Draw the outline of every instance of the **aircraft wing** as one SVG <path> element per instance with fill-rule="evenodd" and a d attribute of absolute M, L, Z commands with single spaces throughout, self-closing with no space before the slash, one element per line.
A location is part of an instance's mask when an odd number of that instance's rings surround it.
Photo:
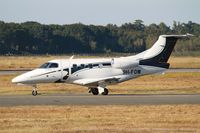
<path fill-rule="evenodd" d="M 102 85 L 106 85 L 118 82 L 118 80 L 121 78 L 119 77 L 115 76 L 117 77 L 112 77 L 100 78 L 96 78 L 88 79 L 90 78 L 84 79 L 83 79 L 76 80 L 72 83 L 85 86 L 95 86 Z"/>

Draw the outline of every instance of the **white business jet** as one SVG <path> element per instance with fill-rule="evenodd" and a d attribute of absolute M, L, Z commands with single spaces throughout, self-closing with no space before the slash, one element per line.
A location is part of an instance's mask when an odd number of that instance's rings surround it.
<path fill-rule="evenodd" d="M 116 58 L 88 59 L 73 59 L 73 55 L 70 59 L 65 59 L 53 60 L 43 64 L 38 68 L 31 71 L 23 74 L 12 79 L 12 83 L 28 85 L 34 86 L 33 87 L 32 95 L 37 96 L 37 84 L 42 83 L 67 83 L 80 85 L 89 87 L 89 92 L 95 95 L 101 94 L 104 95 L 108 95 L 109 92 L 107 88 L 108 85 L 119 83 L 148 74 L 161 73 L 168 69 L 170 64 L 167 62 L 178 39 L 187 38 L 194 35 L 188 34 L 183 35 L 160 35 L 158 39 L 154 45 L 149 49 L 143 52 L 133 56 Z"/>

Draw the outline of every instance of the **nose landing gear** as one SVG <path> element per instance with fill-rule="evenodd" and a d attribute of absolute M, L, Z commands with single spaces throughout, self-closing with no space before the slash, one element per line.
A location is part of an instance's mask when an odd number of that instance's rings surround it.
<path fill-rule="evenodd" d="M 35 85 L 33 86 L 32 95 L 35 96 L 38 94 L 37 91 L 37 86 Z"/>

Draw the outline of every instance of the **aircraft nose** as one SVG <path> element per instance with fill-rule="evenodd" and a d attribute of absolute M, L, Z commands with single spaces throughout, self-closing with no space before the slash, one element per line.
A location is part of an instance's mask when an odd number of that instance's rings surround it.
<path fill-rule="evenodd" d="M 26 79 L 22 76 L 18 76 L 12 79 L 12 83 L 23 83 Z"/>

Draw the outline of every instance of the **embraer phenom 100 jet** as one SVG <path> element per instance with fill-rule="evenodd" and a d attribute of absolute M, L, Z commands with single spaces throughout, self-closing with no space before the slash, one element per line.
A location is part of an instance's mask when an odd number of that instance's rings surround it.
<path fill-rule="evenodd" d="M 178 39 L 185 38 L 192 36 L 191 34 L 186 34 L 184 35 L 160 35 L 158 39 L 153 46 L 149 49 L 143 52 L 133 56 L 123 57 L 118 58 L 86 59 L 73 59 L 73 55 L 70 59 L 53 60 L 43 64 L 40 67 L 29 72 L 23 74 L 12 79 L 13 83 L 29 85 L 33 86 L 32 95 L 37 96 L 37 89 L 36 85 L 40 83 L 67 83 L 80 85 L 89 87 L 89 92 L 95 95 L 101 94 L 106 96 L 109 92 L 106 86 L 114 84 L 119 83 L 148 74 L 161 73 L 168 69 L 170 64 L 167 62 Z"/>

